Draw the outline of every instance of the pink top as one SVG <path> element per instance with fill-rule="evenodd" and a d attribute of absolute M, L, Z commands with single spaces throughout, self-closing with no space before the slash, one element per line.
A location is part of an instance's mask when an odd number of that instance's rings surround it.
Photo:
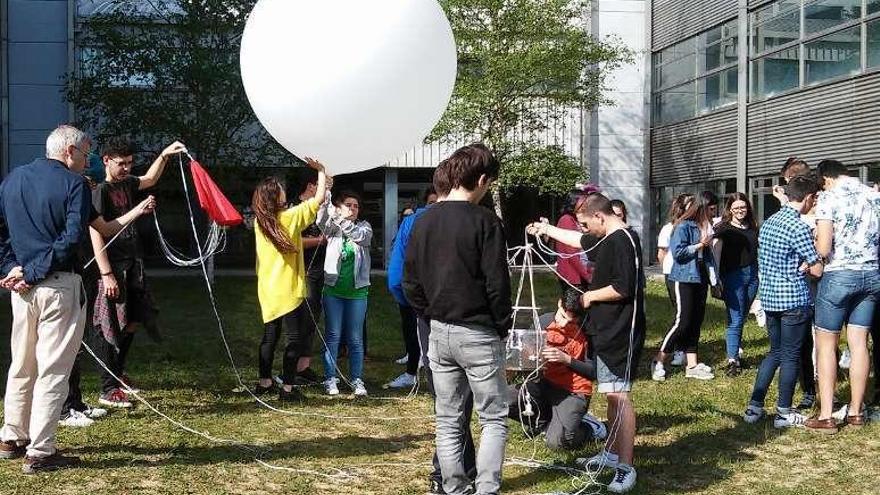
<path fill-rule="evenodd" d="M 560 276 L 573 285 L 584 285 L 590 282 L 592 275 L 592 269 L 584 262 L 586 257 L 578 256 L 564 258 L 560 256 L 557 260 L 557 270 Z M 556 226 L 561 229 L 570 230 L 581 232 L 582 230 L 574 215 L 566 214 L 561 217 Z M 580 252 L 583 249 L 571 247 L 557 242 L 555 244 L 555 250 L 561 254 L 569 255 Z"/>

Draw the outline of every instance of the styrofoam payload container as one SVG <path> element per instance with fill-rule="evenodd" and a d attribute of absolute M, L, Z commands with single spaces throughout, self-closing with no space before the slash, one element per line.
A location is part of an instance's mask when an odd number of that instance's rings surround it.
<path fill-rule="evenodd" d="M 534 328 L 527 328 L 523 329 L 512 329 L 509 333 L 506 346 L 506 369 L 514 371 L 524 371 L 533 370 L 538 367 L 541 352 L 545 346 L 546 340 L 546 332 L 543 330 L 537 330 Z"/>

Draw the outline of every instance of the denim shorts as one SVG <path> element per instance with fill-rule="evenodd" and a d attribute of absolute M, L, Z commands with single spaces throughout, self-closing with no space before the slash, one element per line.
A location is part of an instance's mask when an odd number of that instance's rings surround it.
<path fill-rule="evenodd" d="M 596 359 L 596 367 L 598 387 L 597 392 L 604 394 L 626 392 L 632 391 L 632 382 L 617 376 L 603 361 L 597 354 Z"/>
<path fill-rule="evenodd" d="M 815 325 L 817 330 L 832 333 L 840 333 L 845 323 L 851 326 L 867 329 L 871 328 L 875 308 L 880 297 L 880 273 L 876 270 L 839 270 L 825 273 L 820 280 L 815 305 Z"/>

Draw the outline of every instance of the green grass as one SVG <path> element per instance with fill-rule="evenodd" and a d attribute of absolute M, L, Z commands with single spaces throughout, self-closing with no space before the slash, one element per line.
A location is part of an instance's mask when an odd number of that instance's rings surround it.
<path fill-rule="evenodd" d="M 282 415 L 259 407 L 242 395 L 231 392 L 237 384 L 223 349 L 202 282 L 197 278 L 153 279 L 166 338 L 160 346 L 139 335 L 132 350 L 129 372 L 145 390 L 144 396 L 160 410 L 194 428 L 268 449 L 262 459 L 275 465 L 326 472 L 339 468 L 358 476 L 342 485 L 317 476 L 265 469 L 253 461 L 253 455 L 237 447 L 214 443 L 177 429 L 142 406 L 130 412 L 115 412 L 88 430 L 60 429 L 58 442 L 83 458 L 83 468 L 33 477 L 20 476 L 20 461 L 0 461 L 3 494 L 156 493 L 352 493 L 424 494 L 433 442 L 430 399 L 425 393 L 406 401 L 329 399 L 312 389 L 310 402 L 299 411 L 362 417 L 353 421 Z M 749 369 L 742 377 L 704 382 L 685 381 L 679 372 L 661 385 L 644 379 L 638 382 L 634 396 L 638 417 L 637 458 L 638 494 L 781 494 L 878 493 L 877 474 L 880 470 L 880 428 L 873 426 L 827 438 L 800 431 L 776 432 L 769 424 L 745 425 L 740 418 L 755 376 L 754 368 L 767 348 L 763 331 L 750 321 L 746 329 L 744 346 Z M 256 378 L 256 349 L 262 332 L 253 278 L 219 278 L 217 286 L 218 301 L 236 361 L 249 384 Z M 374 397 L 389 396 L 379 385 L 402 371 L 390 361 L 402 354 L 398 314 L 381 280 L 376 279 L 369 312 L 369 360 L 366 365 L 367 384 Z M 505 466 L 503 492 L 525 494 L 571 490 L 570 478 L 560 472 Z M 663 286 L 651 284 L 648 301 L 649 336 L 646 351 L 655 349 L 672 316 Z M 724 360 L 723 311 L 713 300 L 703 331 L 702 358 L 715 366 Z M 507 456 L 530 457 L 535 446 L 538 460 L 568 462 L 578 456 L 554 453 L 524 438 L 517 424 L 512 423 Z M 98 383 L 92 362 L 84 359 L 84 390 L 89 401 L 95 403 Z M 542 276 L 539 286 L 544 306 L 550 308 L 557 289 L 554 281 Z M 10 314 L 7 302 L 0 309 L 0 339 L 8 341 Z M 604 401 L 598 396 L 590 409 L 604 418 Z M 0 349 L 0 362 L 8 365 L 8 346 Z M 590 444 L 580 455 L 593 454 L 599 446 Z M 377 418 L 402 416 L 412 419 L 384 421 Z"/>

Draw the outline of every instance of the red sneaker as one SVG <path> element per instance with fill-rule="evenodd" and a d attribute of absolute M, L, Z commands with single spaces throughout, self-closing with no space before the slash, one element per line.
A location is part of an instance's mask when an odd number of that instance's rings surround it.
<path fill-rule="evenodd" d="M 99 403 L 106 406 L 116 408 L 131 408 L 132 404 L 128 399 L 128 397 L 122 389 L 117 388 L 101 395 L 99 399 Z"/>

